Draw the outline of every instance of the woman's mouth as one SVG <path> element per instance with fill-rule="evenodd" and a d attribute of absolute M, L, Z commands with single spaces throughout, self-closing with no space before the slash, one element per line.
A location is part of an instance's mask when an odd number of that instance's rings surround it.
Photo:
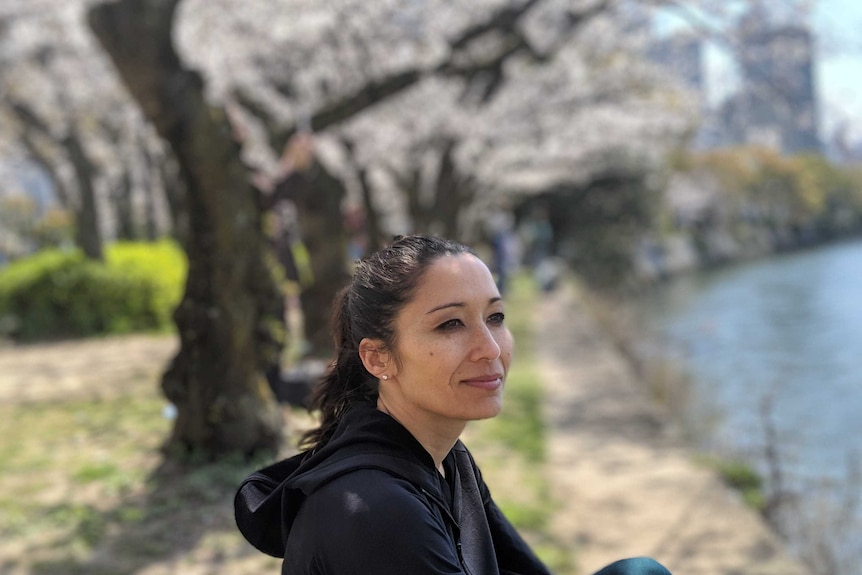
<path fill-rule="evenodd" d="M 499 374 L 494 374 L 490 375 L 486 375 L 462 380 L 462 383 L 469 386 L 491 391 L 499 389 L 503 384 L 503 377 Z"/>

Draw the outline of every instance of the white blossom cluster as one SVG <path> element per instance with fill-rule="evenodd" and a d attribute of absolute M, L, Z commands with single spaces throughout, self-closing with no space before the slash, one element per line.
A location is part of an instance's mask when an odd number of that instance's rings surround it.
<path fill-rule="evenodd" d="M 330 107 L 364 98 L 370 102 L 320 130 L 321 151 L 346 139 L 354 144 L 350 165 L 367 167 L 379 181 L 432 161 L 442 142 L 454 142 L 457 167 L 483 195 L 529 193 L 562 181 L 585 181 L 611 155 L 651 163 L 690 130 L 697 118 L 697 108 L 676 89 L 663 83 L 641 57 L 637 34 L 632 33 L 623 0 L 477 0 L 461 3 L 444 0 L 183 0 L 177 4 L 174 33 L 175 47 L 186 65 L 200 72 L 214 104 L 252 100 L 259 109 L 242 114 L 263 163 L 274 161 L 279 152 L 266 137 L 275 131 L 300 127 Z M 68 122 L 94 126 L 91 148 L 106 170 L 127 159 L 117 155 L 116 136 L 105 135 L 104 126 L 119 126 L 122 133 L 141 120 L 86 25 L 86 8 L 98 0 L 30 1 L 25 10 L 18 1 L 0 0 L 0 17 L 7 23 L 0 38 L 0 56 L 6 64 L 0 80 L 4 90 L 31 101 L 46 122 L 60 130 Z M 402 77 L 402 88 L 381 94 L 379 86 Z M 39 62 L 49 52 L 50 66 Z"/>

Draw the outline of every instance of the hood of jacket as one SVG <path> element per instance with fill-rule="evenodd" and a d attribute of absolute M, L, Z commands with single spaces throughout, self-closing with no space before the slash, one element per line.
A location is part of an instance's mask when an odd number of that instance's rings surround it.
<path fill-rule="evenodd" d="M 275 557 L 283 557 L 291 526 L 303 500 L 320 486 L 342 475 L 358 469 L 379 469 L 415 484 L 442 502 L 437 474 L 432 457 L 404 427 L 390 416 L 376 409 L 373 404 L 355 406 L 343 417 L 330 441 L 318 451 L 301 453 L 255 472 L 242 482 L 235 497 L 234 504 L 237 526 L 248 541 L 261 551 Z"/>

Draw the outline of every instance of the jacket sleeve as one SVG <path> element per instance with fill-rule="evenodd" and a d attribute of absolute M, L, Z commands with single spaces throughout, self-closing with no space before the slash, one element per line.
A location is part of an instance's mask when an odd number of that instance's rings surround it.
<path fill-rule="evenodd" d="M 343 476 L 323 486 L 306 499 L 294 522 L 285 553 L 285 564 L 290 566 L 290 573 L 325 573 L 329 575 L 352 575 L 358 573 L 372 573 L 379 575 L 463 575 L 457 552 L 440 515 L 433 512 L 426 498 L 413 484 L 377 470 L 362 470 Z"/>

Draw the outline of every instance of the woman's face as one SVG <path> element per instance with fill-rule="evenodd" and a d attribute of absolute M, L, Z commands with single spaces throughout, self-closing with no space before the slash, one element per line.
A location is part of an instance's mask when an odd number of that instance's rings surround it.
<path fill-rule="evenodd" d="M 425 421 L 432 424 L 457 423 L 493 417 L 501 411 L 503 387 L 512 356 L 513 342 L 511 334 L 504 323 L 503 306 L 498 289 L 490 272 L 482 261 L 469 253 L 438 258 L 425 271 L 414 297 L 396 316 L 394 360 L 389 377 L 380 387 L 381 398 L 388 407 L 396 409 L 401 417 L 413 417 L 415 421 Z"/>

